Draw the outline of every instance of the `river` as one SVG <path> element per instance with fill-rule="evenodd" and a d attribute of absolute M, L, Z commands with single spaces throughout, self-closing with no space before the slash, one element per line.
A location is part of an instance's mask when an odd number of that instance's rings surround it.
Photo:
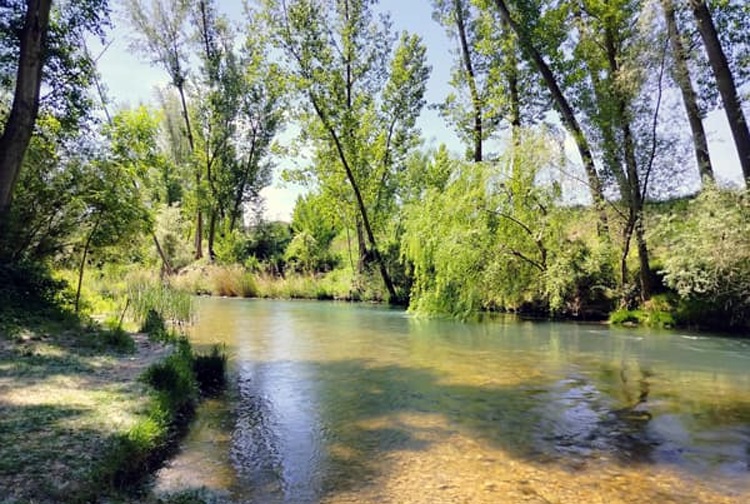
<path fill-rule="evenodd" d="M 177 455 L 155 476 L 154 491 L 158 494 L 203 487 L 222 501 L 249 503 L 599 503 L 750 503 L 750 341 L 675 331 L 657 331 L 611 328 L 600 325 L 523 321 L 507 316 L 479 323 L 418 319 L 396 309 L 329 302 L 199 299 L 192 340 L 199 347 L 224 342 L 230 357 L 231 386 L 223 397 L 204 402 Z"/>

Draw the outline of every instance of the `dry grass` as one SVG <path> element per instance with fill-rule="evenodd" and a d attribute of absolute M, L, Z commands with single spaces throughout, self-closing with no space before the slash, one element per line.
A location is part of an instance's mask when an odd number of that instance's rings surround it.
<path fill-rule="evenodd" d="M 147 399 L 143 384 L 136 379 L 148 365 L 162 358 L 170 351 L 169 347 L 152 343 L 143 335 L 135 335 L 136 347 L 133 354 L 100 353 L 82 345 L 75 333 L 65 333 L 58 336 L 27 334 L 12 340 L 0 334 L 0 494 L 6 503 L 23 502 L 58 502 L 84 499 L 96 492 L 96 482 L 90 481 L 90 475 L 105 455 L 111 437 L 125 432 L 143 415 Z"/>
<path fill-rule="evenodd" d="M 209 294 L 217 296 L 238 297 L 257 297 L 258 289 L 253 275 L 239 265 L 224 266 L 214 265 L 203 265 L 184 270 L 170 279 L 171 285 L 178 290 L 195 294 Z"/>

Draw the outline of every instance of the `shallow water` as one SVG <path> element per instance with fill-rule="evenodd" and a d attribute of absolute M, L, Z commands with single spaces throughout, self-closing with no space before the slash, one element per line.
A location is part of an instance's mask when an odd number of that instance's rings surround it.
<path fill-rule="evenodd" d="M 750 502 L 750 341 L 676 332 L 617 329 L 568 323 L 526 322 L 510 318 L 465 324 L 444 320 L 419 320 L 397 310 L 369 306 L 313 302 L 201 299 L 193 339 L 197 345 L 227 344 L 233 381 L 225 397 L 205 402 L 177 456 L 156 475 L 156 493 L 204 487 L 232 502 L 278 503 L 593 502 Z"/>

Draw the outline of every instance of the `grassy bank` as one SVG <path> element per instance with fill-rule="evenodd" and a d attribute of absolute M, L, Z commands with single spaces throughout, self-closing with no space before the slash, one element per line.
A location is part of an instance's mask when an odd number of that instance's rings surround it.
<path fill-rule="evenodd" d="M 128 500 L 145 475 L 160 464 L 191 417 L 193 409 L 201 394 L 214 391 L 223 387 L 225 360 L 219 349 L 206 356 L 194 356 L 187 339 L 174 337 L 176 328 L 186 320 L 164 320 L 163 312 L 176 318 L 181 297 L 163 291 L 160 284 L 144 284 L 128 298 L 128 317 L 133 325 L 149 332 L 128 333 L 117 324 L 102 324 L 86 316 L 72 314 L 65 302 L 67 294 L 62 284 L 51 281 L 40 289 L 39 281 L 25 279 L 6 284 L 2 294 L 6 302 L 0 306 L 0 503 L 92 502 L 107 498 L 117 501 Z"/>
<path fill-rule="evenodd" d="M 28 331 L 13 337 L 3 334 L 0 340 L 0 493 L 4 503 L 27 502 L 88 502 L 106 496 L 128 495 L 149 471 L 157 467 L 168 453 L 182 427 L 189 420 L 203 384 L 208 388 L 221 386 L 224 369 L 222 356 L 217 352 L 212 356 L 194 356 L 186 339 L 170 343 L 156 343 L 143 334 L 134 334 L 132 349 L 126 352 L 108 345 L 92 344 L 98 338 L 84 332 L 69 330 L 56 334 Z"/>

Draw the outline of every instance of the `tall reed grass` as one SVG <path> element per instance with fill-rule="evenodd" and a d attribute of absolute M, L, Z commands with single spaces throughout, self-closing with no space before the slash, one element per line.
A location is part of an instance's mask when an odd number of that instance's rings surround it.
<path fill-rule="evenodd" d="M 131 316 L 136 323 L 142 326 L 149 320 L 149 313 L 155 312 L 161 316 L 163 320 L 173 328 L 185 326 L 192 322 L 193 308 L 193 302 L 190 294 L 173 288 L 168 284 L 162 282 L 158 278 L 141 273 L 128 278 L 127 285 L 127 294 L 130 304 Z"/>

